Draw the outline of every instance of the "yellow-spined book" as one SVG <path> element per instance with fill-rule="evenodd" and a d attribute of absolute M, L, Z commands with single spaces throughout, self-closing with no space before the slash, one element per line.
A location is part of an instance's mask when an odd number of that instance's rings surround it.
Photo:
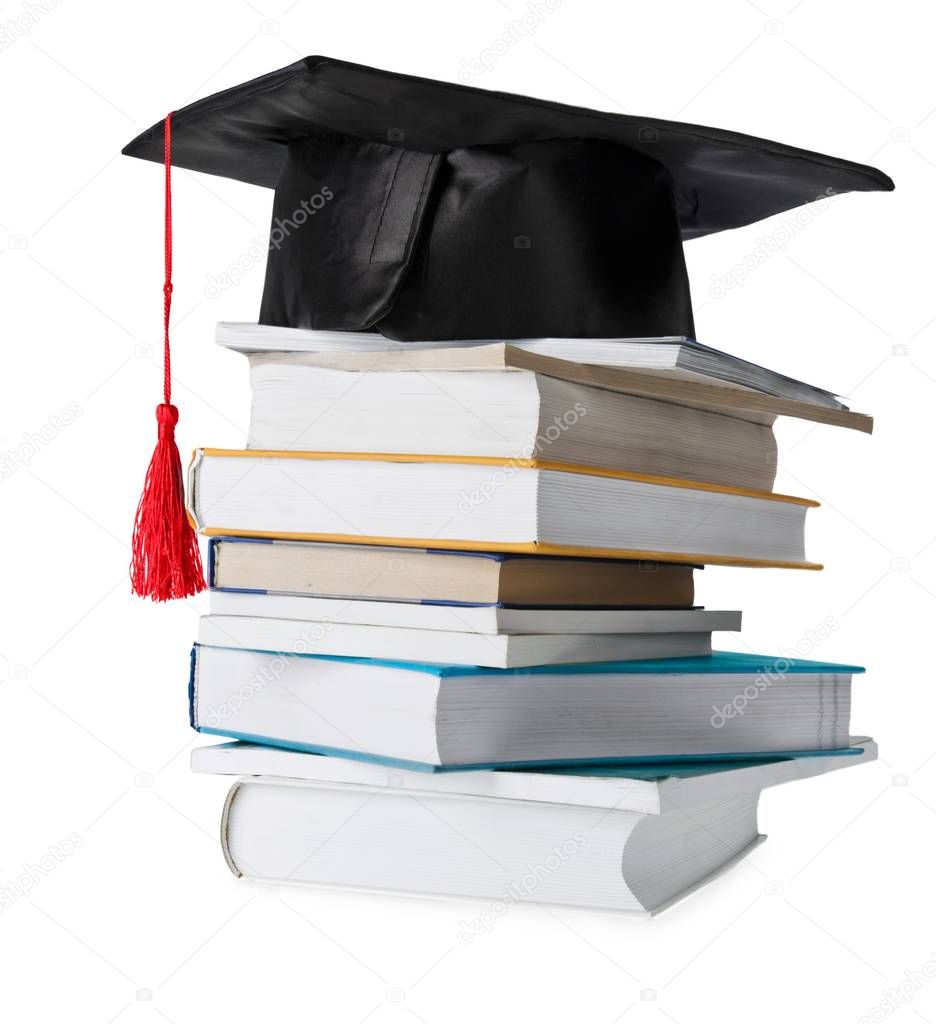
<path fill-rule="evenodd" d="M 819 569 L 805 557 L 803 524 L 812 500 L 722 485 L 538 460 L 429 455 L 210 449 L 197 449 L 191 466 L 190 515 L 203 534 L 458 550 L 471 550 L 728 565 Z"/>

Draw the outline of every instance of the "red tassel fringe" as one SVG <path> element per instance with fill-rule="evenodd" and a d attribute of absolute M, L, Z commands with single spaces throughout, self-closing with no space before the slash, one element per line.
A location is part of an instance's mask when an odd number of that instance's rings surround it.
<path fill-rule="evenodd" d="M 157 407 L 158 439 L 148 470 L 136 514 L 133 534 L 131 579 L 134 593 L 158 601 L 163 601 L 191 596 L 206 589 L 197 538 L 185 511 L 183 476 L 180 458 L 174 435 L 179 413 L 174 405 L 162 404 Z"/>

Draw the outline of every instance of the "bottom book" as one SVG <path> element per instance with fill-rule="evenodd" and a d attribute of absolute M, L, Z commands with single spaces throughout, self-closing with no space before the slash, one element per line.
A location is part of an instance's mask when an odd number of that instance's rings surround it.
<path fill-rule="evenodd" d="M 853 738 L 848 749 L 748 761 L 457 772 L 431 775 L 383 765 L 240 743 L 225 744 L 193 750 L 193 771 L 240 775 L 226 799 L 221 830 L 224 854 L 233 874 L 266 881 L 490 900 L 490 910 L 465 924 L 460 940 L 467 943 L 510 905 L 524 901 L 655 914 L 710 880 L 758 845 L 757 804 L 763 788 L 875 760 L 878 749 L 871 739 Z"/>

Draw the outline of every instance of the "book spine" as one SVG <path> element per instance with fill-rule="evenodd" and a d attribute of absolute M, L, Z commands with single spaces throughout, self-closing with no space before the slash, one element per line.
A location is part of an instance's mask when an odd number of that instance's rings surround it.
<path fill-rule="evenodd" d="M 186 513 L 190 523 L 196 530 L 200 530 L 204 524 L 199 521 L 197 510 L 197 490 L 200 465 L 204 457 L 204 450 L 196 449 L 193 453 L 188 469 L 188 474 L 186 492 L 187 497 L 186 508 Z"/>
<path fill-rule="evenodd" d="M 229 826 L 231 809 L 242 784 L 239 779 L 230 789 L 225 800 L 220 825 L 220 843 L 225 860 L 232 874 L 237 878 L 243 877 L 243 874 L 237 866 L 230 851 L 229 840 Z"/>
<path fill-rule="evenodd" d="M 191 650 L 190 657 L 190 666 L 188 688 L 189 716 L 189 721 L 190 727 L 197 731 L 200 731 L 197 721 L 196 704 L 197 692 L 196 687 L 197 657 L 198 645 L 194 644 Z"/>
<path fill-rule="evenodd" d="M 215 584 L 216 558 L 216 549 L 222 538 L 209 538 L 207 553 L 207 581 L 209 588 L 214 588 Z"/>

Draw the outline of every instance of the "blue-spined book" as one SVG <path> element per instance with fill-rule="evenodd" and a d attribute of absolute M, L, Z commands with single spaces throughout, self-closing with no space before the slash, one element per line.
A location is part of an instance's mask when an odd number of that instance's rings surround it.
<path fill-rule="evenodd" d="M 705 657 L 548 666 L 502 670 L 465 666 L 237 649 L 197 644 L 193 649 L 190 688 L 191 725 L 198 731 L 287 749 L 361 759 L 429 771 L 530 765 L 619 764 L 759 758 L 784 754 L 841 750 L 849 745 L 851 675 L 864 670 L 855 666 L 722 652 Z"/>

